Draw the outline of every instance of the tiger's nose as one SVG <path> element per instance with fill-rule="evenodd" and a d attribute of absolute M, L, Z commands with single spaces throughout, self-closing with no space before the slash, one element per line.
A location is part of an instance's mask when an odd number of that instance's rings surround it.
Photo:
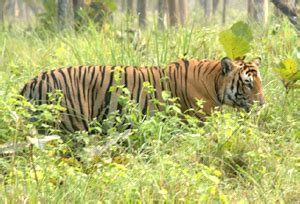
<path fill-rule="evenodd" d="M 260 99 L 259 102 L 260 106 L 264 107 L 266 103 L 264 99 Z"/>

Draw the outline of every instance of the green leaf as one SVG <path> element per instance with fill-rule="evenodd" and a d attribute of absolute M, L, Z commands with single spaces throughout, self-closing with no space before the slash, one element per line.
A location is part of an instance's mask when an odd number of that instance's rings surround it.
<path fill-rule="evenodd" d="M 238 22 L 233 25 L 232 25 L 231 29 L 233 33 L 237 36 L 242 38 L 249 42 L 253 40 L 252 32 L 250 27 L 249 26 L 249 25 L 242 21 L 240 21 Z"/>
<path fill-rule="evenodd" d="M 291 84 L 289 87 L 289 88 L 296 89 L 300 89 L 300 84 Z"/>
<path fill-rule="evenodd" d="M 300 71 L 298 68 L 297 61 L 293 59 L 286 59 L 282 61 L 281 61 L 278 68 L 274 68 L 274 70 L 279 76 L 282 80 L 284 84 L 287 89 L 298 89 L 300 88 L 300 84 L 297 84 L 297 81 L 300 80 Z"/>
<path fill-rule="evenodd" d="M 235 59 L 236 58 L 241 57 L 241 58 L 250 51 L 250 44 L 243 38 L 236 35 L 230 30 L 228 30 L 221 32 L 219 35 L 219 39 L 224 48 L 225 51 L 228 57 Z"/>
<path fill-rule="evenodd" d="M 220 42 L 223 46 L 226 53 L 228 57 L 233 58 L 241 58 L 247 54 L 250 50 L 250 42 L 251 42 L 253 38 L 251 30 L 249 26 L 245 23 L 241 21 L 236 23 L 229 29 L 224 31 L 222 31 L 219 35 L 219 40 Z"/>
<path fill-rule="evenodd" d="M 291 80 L 295 81 L 300 80 L 300 70 L 297 70 L 297 72 L 291 76 Z"/>
<path fill-rule="evenodd" d="M 296 77 L 300 75 L 298 74 L 297 73 L 297 62 L 295 60 L 291 59 L 288 59 L 281 61 L 279 65 L 279 68 L 275 68 L 274 70 L 284 81 L 288 81 L 292 80 L 291 78 L 296 76 Z"/>

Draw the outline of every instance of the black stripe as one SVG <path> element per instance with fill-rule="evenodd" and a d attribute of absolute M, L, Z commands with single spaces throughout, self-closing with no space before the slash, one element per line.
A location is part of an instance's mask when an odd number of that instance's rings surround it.
<path fill-rule="evenodd" d="M 66 96 L 65 95 L 64 93 L 64 98 L 63 98 L 65 101 L 66 110 L 67 114 L 66 116 L 67 116 L 69 120 L 73 130 L 75 131 L 77 129 L 74 123 L 74 119 L 70 113 L 69 110 Z M 62 88 L 62 86 L 60 80 L 58 80 L 58 88 L 59 86 L 62 91 L 63 91 Z"/>
<path fill-rule="evenodd" d="M 104 107 L 105 111 L 103 117 L 105 119 L 107 118 L 109 111 L 109 107 L 111 99 L 112 92 L 110 90 L 111 87 L 113 82 L 114 73 L 113 71 L 115 67 L 113 67 L 115 66 L 111 67 L 110 76 L 110 80 L 107 88 L 105 94 L 105 103 L 103 109 Z"/>
<path fill-rule="evenodd" d="M 142 70 L 139 70 L 142 76 L 143 80 L 144 83 L 146 81 L 145 76 Z"/>
<path fill-rule="evenodd" d="M 33 97 L 33 90 L 32 89 L 34 85 L 35 81 L 32 81 L 29 88 L 29 99 L 32 99 Z"/>
<path fill-rule="evenodd" d="M 32 81 L 30 85 L 29 92 L 29 99 L 33 99 L 34 95 L 33 93 L 34 93 L 33 87 L 36 82 L 37 81 Z"/>
<path fill-rule="evenodd" d="M 131 100 L 133 100 L 134 95 L 134 91 L 136 83 L 136 70 L 137 69 L 133 68 L 133 74 L 134 72 L 133 77 L 133 85 L 131 93 Z"/>
<path fill-rule="evenodd" d="M 71 73 L 73 67 L 68 67 L 67 70 L 69 78 L 71 85 L 72 88 L 73 86 L 73 82 L 72 78 Z"/>
<path fill-rule="evenodd" d="M 137 96 L 137 100 L 136 98 L 137 103 L 139 103 L 140 97 L 141 88 L 142 84 L 141 85 L 141 80 L 140 75 L 141 77 L 140 72 L 140 70 L 138 70 L 138 77 L 139 75 L 138 80 L 138 85 Z"/>
<path fill-rule="evenodd" d="M 157 100 L 158 98 L 156 84 L 155 76 L 152 69 L 154 68 L 152 67 L 149 68 L 151 73 L 150 75 L 149 70 L 147 70 L 150 77 L 151 76 L 152 76 L 153 84 L 152 85 L 154 89 L 154 95 Z"/>
<path fill-rule="evenodd" d="M 203 73 L 202 76 L 204 76 L 207 71 L 210 70 L 209 68 L 212 63 L 211 61 L 209 62 L 208 62 L 207 66 L 204 68 L 206 68 Z"/>
<path fill-rule="evenodd" d="M 147 110 L 148 104 L 148 96 L 150 96 L 149 98 L 151 99 L 150 93 L 149 95 L 147 91 L 145 94 L 146 94 L 145 97 L 145 102 L 144 107 L 142 111 L 142 112 L 145 116 Z M 145 80 L 149 82 L 150 84 L 151 85 L 152 85 L 151 82 L 150 76 L 151 78 L 149 71 L 147 67 L 143 68 L 145 69 L 141 69 L 144 70 L 146 69 L 147 72 L 146 77 L 148 79 L 143 80 L 145 81 Z"/>
<path fill-rule="evenodd" d="M 50 73 L 51 76 L 53 81 L 54 81 L 54 89 L 58 89 L 59 91 L 58 83 L 57 79 L 54 73 L 54 71 L 53 69 Z"/>
<path fill-rule="evenodd" d="M 48 105 L 50 101 L 49 100 L 50 86 L 50 84 L 48 74 L 46 74 L 46 90 L 47 88 L 46 95 L 46 101 Z"/>
<path fill-rule="evenodd" d="M 193 76 L 196 81 L 196 70 L 197 66 L 193 66 L 194 70 L 193 71 Z"/>
<path fill-rule="evenodd" d="M 177 91 L 178 93 L 177 88 L 177 83 L 178 69 L 179 65 L 177 62 L 175 65 L 176 69 L 176 73 L 174 70 L 174 84 L 175 92 L 174 90 L 175 97 L 179 97 Z"/>
<path fill-rule="evenodd" d="M 69 132 L 73 132 L 74 130 L 73 131 L 68 128 L 67 127 L 65 123 L 63 122 L 65 121 L 61 121 L 60 125 L 63 127 L 61 128 Z"/>
<path fill-rule="evenodd" d="M 203 61 L 198 68 L 198 81 L 200 77 L 201 70 L 205 63 Z"/>
<path fill-rule="evenodd" d="M 176 94 L 173 93 L 171 83 L 172 81 L 173 83 L 171 71 L 172 66 L 171 65 L 167 68 L 169 68 L 168 71 L 168 82 L 167 80 L 168 88 L 169 92 L 170 91 L 172 99 L 173 98 L 174 98 Z M 176 91 L 175 89 L 174 91 Z"/>
<path fill-rule="evenodd" d="M 250 70 L 246 71 L 246 75 L 248 75 L 248 73 L 253 73 L 251 72 L 256 73 L 257 73 L 257 71 L 253 69 L 248 69 Z"/>
<path fill-rule="evenodd" d="M 34 83 L 32 84 L 31 91 L 32 95 L 33 93 L 32 97 L 36 97 L 34 98 L 37 102 L 38 98 L 37 99 L 38 95 L 36 94 L 39 94 L 35 92 L 37 92 L 36 87 L 37 85 L 38 87 L 38 83 L 39 81 L 37 77 L 34 79 Z M 37 95 L 34 95 L 35 94 Z"/>
<path fill-rule="evenodd" d="M 217 62 L 216 65 L 211 68 L 211 70 L 207 75 L 207 76 L 211 74 L 219 64 L 221 62 Z"/>
<path fill-rule="evenodd" d="M 103 85 L 105 74 L 106 66 L 101 66 L 100 69 L 102 68 L 101 72 L 102 74 L 100 87 L 104 86 Z"/>
<path fill-rule="evenodd" d="M 41 105 L 42 103 L 42 96 L 43 92 L 42 87 L 43 89 L 42 85 L 43 87 L 43 79 L 45 78 L 44 74 L 45 76 L 45 72 L 44 72 L 41 77 L 41 80 L 39 81 L 38 90 L 38 95 L 39 93 L 38 97 L 39 99 L 38 100 L 38 104 Z"/>
<path fill-rule="evenodd" d="M 142 112 L 143 115 L 145 115 L 147 111 L 148 105 L 148 97 L 146 96 L 145 102 Z"/>
<path fill-rule="evenodd" d="M 119 100 L 119 96 L 117 95 L 118 93 L 119 88 L 118 87 L 116 91 L 117 99 L 117 110 L 120 115 L 122 114 L 122 111 L 123 107 L 120 102 Z M 121 66 L 122 69 L 123 67 L 124 72 L 124 85 L 125 83 L 124 87 L 127 87 L 127 83 L 125 78 L 126 72 L 126 68 L 128 67 L 124 67 Z M 123 90 L 120 90 L 120 94 L 123 94 Z M 121 73 L 122 75 L 122 72 Z"/>
<path fill-rule="evenodd" d="M 25 94 L 25 90 L 27 89 L 28 85 L 28 83 L 26 83 L 23 87 L 21 91 L 20 90 L 20 95 L 24 96 Z"/>
<path fill-rule="evenodd" d="M 166 90 L 165 89 L 164 84 L 164 80 L 166 80 L 161 78 L 165 77 L 164 71 L 160 68 L 158 68 L 159 72 L 159 75 L 161 86 L 162 91 Z"/>
<path fill-rule="evenodd" d="M 184 59 L 185 68 L 186 72 L 185 81 L 185 90 L 186 98 L 187 102 L 185 102 L 189 105 L 187 106 L 192 108 L 192 105 L 188 97 L 188 89 L 187 85 L 188 79 L 188 73 L 189 65 L 189 61 Z"/>
<path fill-rule="evenodd" d="M 124 69 L 124 85 L 127 89 L 128 85 L 128 75 L 127 70 L 128 66 L 127 65 Z"/>
<path fill-rule="evenodd" d="M 74 73 L 73 71 L 73 76 L 75 91 L 77 87 L 78 89 L 78 81 L 76 77 L 77 73 L 77 69 L 73 68 Z"/>
<path fill-rule="evenodd" d="M 88 130 L 88 124 L 86 120 L 85 121 L 85 116 L 83 110 L 83 105 L 81 99 L 80 89 L 78 89 L 78 96 L 77 94 L 80 110 L 81 116 L 81 120 L 83 123 L 85 130 Z"/>
<path fill-rule="evenodd" d="M 215 90 L 217 97 L 218 101 L 222 104 L 223 103 L 221 99 L 220 100 L 219 89 L 218 82 L 220 75 L 220 74 L 219 72 L 216 76 L 215 80 L 214 78 L 215 86 Z"/>
<path fill-rule="evenodd" d="M 75 82 L 73 84 L 73 81 L 75 81 L 75 74 L 76 71 L 77 70 L 72 67 L 68 67 L 67 70 L 67 74 L 71 85 L 70 90 L 72 96 L 73 96 L 75 95 L 75 91 L 76 87 L 75 86 Z M 73 70 L 74 72 L 73 78 L 74 77 L 72 80 L 72 75 L 71 71 Z"/>
<path fill-rule="evenodd" d="M 234 76 L 231 82 L 231 91 L 233 92 L 234 91 L 235 83 L 235 78 Z"/>
<path fill-rule="evenodd" d="M 83 66 L 82 66 L 83 65 L 79 66 L 79 82 L 81 79 L 82 70 Z"/>
<path fill-rule="evenodd" d="M 92 84 L 94 80 L 95 74 L 95 66 L 90 66 L 88 67 L 89 75 L 89 83 L 87 97 L 89 109 L 89 115 L 91 118 L 92 119 L 93 112 L 92 111 L 93 95 L 93 93 L 92 88 L 93 88 Z M 91 107 L 90 104 L 90 97 L 91 99 Z M 92 70 L 91 75 L 90 72 L 91 68 Z"/>
<path fill-rule="evenodd" d="M 82 116 L 84 116 L 82 106 L 80 95 L 80 87 L 78 87 L 78 94 L 79 104 L 81 115 L 81 117 L 78 117 L 76 112 L 75 110 L 75 106 L 73 101 L 73 97 L 75 100 L 75 94 L 74 97 L 70 95 L 70 91 L 69 86 L 67 82 L 67 79 L 65 73 L 60 69 L 57 71 L 62 75 L 65 85 L 66 92 L 67 96 L 64 96 L 65 98 L 67 109 L 67 110 L 69 109 L 67 103 L 67 99 L 69 100 L 72 108 L 72 112 L 74 115 L 73 117 L 69 115 L 68 117 L 71 118 L 72 123 L 72 127 L 74 122 L 73 119 L 74 116 L 79 122 L 80 118 L 86 128 L 87 127 L 86 122 Z M 88 128 L 85 129 L 88 130 Z M 60 80 L 59 83 L 60 85 Z M 74 71 L 76 71 L 75 69 Z"/>
<path fill-rule="evenodd" d="M 86 76 L 87 68 L 86 67 L 82 67 L 84 68 L 83 81 L 82 79 L 83 87 L 83 94 L 85 101 L 86 99 L 86 88 L 85 90 L 87 79 L 86 81 Z"/>
<path fill-rule="evenodd" d="M 91 96 L 92 94 L 91 107 L 91 113 L 93 119 L 94 111 L 94 105 L 96 98 L 95 97 L 96 95 L 95 90 L 98 80 L 98 75 L 97 75 L 94 83 L 92 87 Z"/>
<path fill-rule="evenodd" d="M 67 96 L 64 96 L 68 98 L 70 102 L 73 109 L 74 110 L 75 108 L 73 107 L 75 107 L 73 102 L 72 99 L 73 98 L 70 94 L 69 86 L 68 85 L 66 76 L 64 72 L 60 69 L 60 70 L 57 71 L 62 75 L 65 85 L 66 91 Z"/>

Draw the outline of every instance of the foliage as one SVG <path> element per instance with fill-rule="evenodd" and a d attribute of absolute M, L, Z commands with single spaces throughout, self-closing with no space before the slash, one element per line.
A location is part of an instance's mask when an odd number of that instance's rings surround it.
<path fill-rule="evenodd" d="M 278 67 L 279 68 L 274 68 L 274 71 L 278 74 L 282 81 L 287 91 L 288 91 L 291 89 L 298 89 L 300 88 L 300 84 L 296 82 L 299 80 L 300 80 L 300 70 L 296 61 L 292 59 L 286 59 L 282 61 L 281 61 Z"/>
<path fill-rule="evenodd" d="M 74 10 L 71 13 L 69 10 L 69 15 L 73 15 L 77 12 L 78 16 L 74 21 L 75 26 L 77 29 L 83 26 L 87 26 L 91 21 L 101 27 L 104 22 L 108 21 L 110 16 L 112 12 L 116 10 L 116 2 L 109 0 L 92 0 L 90 1 L 84 1 L 84 6 L 77 11 Z M 57 31 L 57 2 L 55 1 L 43 0 L 42 3 L 44 11 L 37 16 L 38 22 L 38 27 L 36 28 L 39 32 L 45 29 L 49 32 L 50 31 Z M 74 7 L 69 9 L 75 9 Z"/>
<path fill-rule="evenodd" d="M 206 28 L 199 26 L 171 29 L 167 29 L 162 32 L 148 27 L 141 36 L 145 41 L 145 52 L 141 53 L 132 46 L 132 41 L 127 37 L 127 27 L 122 24 L 110 24 L 99 32 L 92 23 L 81 32 L 51 33 L 46 29 L 43 36 L 36 32 L 9 31 L 0 33 L 1 60 L 0 67 L 0 148 L 9 147 L 10 151 L 1 151 L 0 166 L 0 203 L 48 203 L 141 202 L 145 203 L 156 202 L 177 203 L 181 202 L 194 203 L 295 203 L 299 202 L 300 159 L 299 116 L 299 90 L 291 90 L 287 96 L 280 82 L 267 67 L 275 67 L 276 60 L 293 55 L 294 46 L 299 40 L 288 23 L 281 21 L 276 34 L 254 33 L 251 46 L 262 59 L 261 71 L 267 105 L 263 110 L 253 109 L 251 113 L 238 112 L 234 109 L 224 107 L 222 113 L 217 111 L 200 126 L 197 118 L 185 115 L 170 97 L 169 92 L 164 92 L 164 98 L 170 101 L 165 106 L 165 111 L 150 115 L 143 116 L 137 107 L 128 97 L 128 91 L 122 85 L 120 78 L 116 77 L 115 88 L 121 89 L 124 93 L 119 102 L 123 107 L 124 114 L 112 113 L 101 126 L 98 121 L 93 121 L 89 132 L 79 132 L 68 135 L 62 134 L 54 128 L 49 130 L 50 124 L 57 123 L 64 110 L 59 104 L 60 94 L 53 98 L 58 102 L 54 105 L 35 106 L 15 94 L 24 82 L 41 72 L 56 67 L 83 64 L 164 65 L 176 59 L 180 54 L 189 51 L 189 57 L 218 59 L 222 50 L 218 43 L 218 32 L 222 29 L 216 25 Z M 48 131 L 51 136 L 60 135 L 61 139 L 46 138 L 35 130 L 41 128 Z M 144 83 L 147 94 L 153 94 L 153 87 Z M 116 76 L 123 70 L 118 66 L 115 71 Z M 124 125 L 131 125 L 131 129 L 124 128 Z M 125 37 L 118 38 L 118 33 Z M 38 142 L 43 144 L 41 148 Z"/>
<path fill-rule="evenodd" d="M 233 59 L 239 58 L 243 58 L 250 50 L 250 43 L 253 39 L 252 32 L 249 26 L 245 23 L 241 21 L 232 25 L 230 29 L 220 32 L 219 36 L 219 40 L 221 44 L 222 44 L 227 55 L 229 57 Z"/>

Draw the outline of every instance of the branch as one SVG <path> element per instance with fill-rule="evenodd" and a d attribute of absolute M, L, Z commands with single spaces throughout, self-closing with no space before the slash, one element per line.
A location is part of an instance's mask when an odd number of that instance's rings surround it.
<path fill-rule="evenodd" d="M 297 33 L 300 38 L 300 24 L 299 17 L 296 12 L 296 11 L 292 9 L 287 5 L 280 0 L 271 0 L 271 1 L 275 6 L 278 9 L 284 14 L 288 17 L 289 21 L 294 25 L 297 30 Z"/>

